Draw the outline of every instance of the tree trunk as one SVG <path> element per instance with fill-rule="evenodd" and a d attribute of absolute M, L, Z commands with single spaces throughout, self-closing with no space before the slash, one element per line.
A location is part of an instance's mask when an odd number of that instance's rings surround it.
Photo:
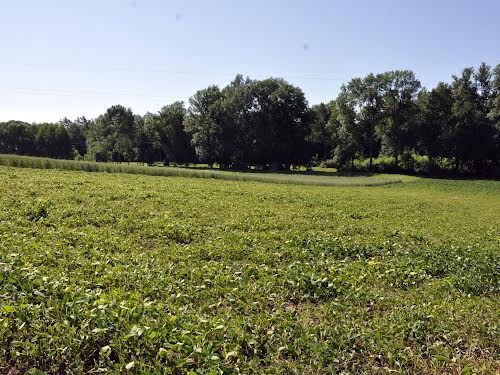
<path fill-rule="evenodd" d="M 373 156 L 373 137 L 370 137 L 369 152 L 370 159 L 369 164 L 369 168 L 370 172 L 372 170 Z"/>

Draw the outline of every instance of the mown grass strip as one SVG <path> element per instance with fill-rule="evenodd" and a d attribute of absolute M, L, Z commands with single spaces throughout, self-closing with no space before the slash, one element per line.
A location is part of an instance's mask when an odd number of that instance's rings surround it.
<path fill-rule="evenodd" d="M 70 170 L 90 172 L 113 173 L 139 174 L 155 176 L 202 178 L 243 181 L 249 181 L 273 183 L 324 186 L 379 186 L 403 182 L 400 179 L 374 176 L 322 176 L 299 173 L 253 173 L 237 172 L 214 170 L 214 171 L 176 167 L 163 167 L 122 164 L 102 163 L 86 161 L 66 160 L 14 155 L 0 155 L 0 165 L 24 168 Z"/>

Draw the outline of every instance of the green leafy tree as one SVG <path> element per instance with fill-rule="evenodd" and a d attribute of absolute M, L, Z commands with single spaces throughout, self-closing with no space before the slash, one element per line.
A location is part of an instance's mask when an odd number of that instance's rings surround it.
<path fill-rule="evenodd" d="M 147 133 L 151 136 L 154 146 L 160 150 L 162 154 L 165 165 L 171 161 L 178 163 L 188 163 L 195 160 L 194 150 L 191 144 L 191 138 L 184 128 L 184 122 L 186 115 L 186 110 L 182 102 L 177 102 L 163 107 L 157 114 L 149 116 L 146 122 L 147 128 Z"/>
<path fill-rule="evenodd" d="M 381 129 L 382 141 L 388 153 L 391 153 L 394 157 L 396 167 L 398 164 L 398 157 L 404 151 L 415 147 L 415 132 L 417 124 L 418 107 L 416 100 L 421 86 L 420 82 L 415 76 L 414 72 L 407 70 L 401 71 L 397 70 L 392 72 L 386 73 L 384 79 L 387 85 L 384 94 L 385 120 Z"/>
<path fill-rule="evenodd" d="M 377 131 L 378 126 L 384 118 L 384 93 L 386 89 L 387 81 L 387 74 L 370 74 L 365 77 L 352 79 L 347 85 L 346 92 L 350 97 L 355 109 L 357 119 L 355 124 L 360 128 L 355 131 L 357 135 L 362 135 L 362 139 L 357 139 L 360 155 L 365 155 L 369 157 L 370 169 L 372 168 L 373 158 L 377 155 L 380 148 L 380 143 Z"/>
<path fill-rule="evenodd" d="M 155 143 L 154 138 L 155 136 L 153 132 L 154 129 L 151 125 L 155 118 L 154 114 L 148 112 L 143 116 L 135 115 L 135 121 L 136 145 L 137 161 L 144 163 L 151 164 L 157 161 L 162 160 L 160 146 Z"/>
<path fill-rule="evenodd" d="M 33 125 L 19 121 L 7 121 L 9 122 L 0 123 L 0 153 L 24 155 L 36 155 L 35 132 L 35 128 Z"/>
<path fill-rule="evenodd" d="M 207 88 L 196 92 L 189 100 L 190 105 L 188 111 L 185 121 L 185 129 L 192 137 L 192 143 L 195 149 L 196 154 L 200 161 L 212 165 L 217 162 L 228 162 L 228 157 L 224 154 L 228 147 L 224 143 L 224 131 L 222 119 L 223 117 L 222 94 L 220 90 L 217 86 L 210 86 Z"/>
<path fill-rule="evenodd" d="M 131 109 L 127 109 L 120 105 L 116 105 L 109 108 L 106 113 L 98 117 L 90 126 L 87 133 L 87 146 L 89 151 L 88 156 L 92 159 L 99 161 L 106 161 L 110 160 L 118 162 L 135 160 L 136 155 L 135 138 L 135 118 Z"/>
<path fill-rule="evenodd" d="M 498 128 L 494 118 L 490 115 L 495 107 L 495 99 L 498 95 L 497 87 L 498 83 L 498 71 L 493 70 L 485 62 L 481 63 L 474 76 L 475 85 L 477 89 L 479 113 L 478 114 L 478 120 L 480 124 L 480 137 L 483 138 L 484 143 L 483 147 L 485 151 L 484 155 L 479 156 L 483 160 L 476 160 L 476 165 L 483 169 L 486 167 L 487 160 L 497 160 L 497 153 L 498 145 L 494 143 L 497 140 Z"/>
<path fill-rule="evenodd" d="M 491 92 L 489 104 L 489 109 L 487 117 L 491 121 L 491 125 L 493 129 L 491 142 L 493 146 L 492 149 L 492 153 L 491 157 L 494 163 L 498 164 L 500 157 L 500 63 L 493 70 L 491 84 Z"/>
<path fill-rule="evenodd" d="M 465 68 L 460 77 L 453 76 L 452 91 L 454 99 L 452 110 L 454 121 L 454 127 L 451 138 L 452 140 L 451 144 L 454 152 L 454 156 L 457 170 L 462 164 L 471 167 L 470 163 L 473 163 L 473 169 L 478 169 L 489 153 L 489 146 L 491 139 L 491 128 L 486 120 L 485 111 L 482 103 L 486 102 L 478 88 L 481 84 L 475 75 L 473 68 Z M 482 93 L 490 89 L 481 88 Z"/>
<path fill-rule="evenodd" d="M 333 153 L 335 162 L 339 170 L 346 169 L 350 162 L 352 168 L 354 168 L 354 159 L 360 155 L 361 145 L 363 141 L 363 135 L 362 128 L 358 125 L 359 118 L 356 113 L 355 106 L 355 102 L 347 87 L 343 85 L 340 93 L 335 101 L 335 105 L 332 108 L 332 114 L 329 123 L 330 127 L 336 130 L 334 134 L 334 141 L 336 145 Z"/>
<path fill-rule="evenodd" d="M 222 118 L 225 136 L 224 143 L 227 147 L 228 163 L 234 168 L 246 169 L 252 160 L 253 154 L 253 146 L 256 141 L 254 129 L 255 129 L 255 118 L 253 108 L 253 81 L 238 74 L 233 81 L 222 90 L 223 99 L 222 103 L 223 109 L 223 116 Z"/>
<path fill-rule="evenodd" d="M 310 111 L 311 115 L 310 128 L 310 132 L 308 140 L 312 145 L 313 150 L 312 151 L 313 155 L 319 155 L 322 160 L 328 159 L 332 150 L 332 129 L 328 126 L 332 110 L 332 103 L 328 104 L 320 103 L 320 104 L 312 106 Z"/>
<path fill-rule="evenodd" d="M 417 102 L 419 110 L 418 127 L 417 125 L 416 134 L 418 141 L 418 148 L 422 153 L 427 155 L 432 159 L 453 156 L 450 152 L 452 134 L 453 130 L 453 117 L 452 113 L 453 97 L 450 85 L 440 82 L 436 87 L 429 92 L 424 90 L 420 92 Z"/>
<path fill-rule="evenodd" d="M 64 126 L 66 129 L 70 138 L 72 146 L 73 146 L 80 156 L 84 156 L 87 152 L 86 137 L 86 133 L 91 123 L 83 116 L 73 121 L 70 120 L 66 117 L 59 121 L 59 124 Z"/>
<path fill-rule="evenodd" d="M 249 165 L 272 165 L 276 167 L 287 166 L 306 162 L 307 157 L 306 136 L 309 129 L 309 114 L 304 94 L 299 88 L 291 85 L 282 79 L 273 78 L 261 81 L 253 81 L 237 76 L 233 82 L 221 91 L 215 85 L 199 91 L 190 99 L 190 105 L 185 123 L 187 131 L 192 135 L 192 141 L 199 159 L 210 164 L 217 162 L 223 167 Z"/>
<path fill-rule="evenodd" d="M 73 158 L 73 147 L 71 143 L 71 139 L 66 129 L 63 125 L 46 123 L 44 124 L 35 125 L 35 142 L 37 150 L 37 155 L 46 157 L 68 159 Z"/>
<path fill-rule="evenodd" d="M 309 131 L 309 116 L 308 105 L 302 90 L 290 84 L 283 79 L 272 78 L 261 81 L 255 81 L 252 87 L 253 105 L 252 109 L 253 115 L 253 132 L 254 136 L 252 160 L 254 163 L 279 167 L 283 165 L 287 168 L 292 164 L 303 164 L 307 159 L 307 148 L 306 137 Z"/>

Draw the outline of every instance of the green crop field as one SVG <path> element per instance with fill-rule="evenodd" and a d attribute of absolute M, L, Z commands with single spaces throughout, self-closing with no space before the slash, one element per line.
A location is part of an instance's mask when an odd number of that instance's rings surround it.
<path fill-rule="evenodd" d="M 135 373 L 382 373 L 500 373 L 500 182 L 402 178 L 400 183 L 378 186 L 316 186 L 131 174 L 0 167 L 0 373 L 18 374 L 25 371 L 55 373 L 128 372 Z"/>

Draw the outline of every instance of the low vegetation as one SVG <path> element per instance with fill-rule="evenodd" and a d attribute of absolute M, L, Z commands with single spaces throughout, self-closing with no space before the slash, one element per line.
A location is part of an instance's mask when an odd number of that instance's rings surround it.
<path fill-rule="evenodd" d="M 390 373 L 494 373 L 500 371 L 499 346 L 500 182 L 405 178 L 405 183 L 367 187 L 301 186 L 238 181 L 17 168 L 1 166 L 0 177 L 0 372 L 44 371 L 48 373 L 122 371 L 149 373 Z"/>
<path fill-rule="evenodd" d="M 196 178 L 207 178 L 227 180 L 252 181 L 293 184 L 332 186 L 368 186 L 383 185 L 401 182 L 401 177 L 384 175 L 358 176 L 345 176 L 334 174 L 331 170 L 314 172 L 265 173 L 251 172 L 238 172 L 213 169 L 145 166 L 140 164 L 118 163 L 103 163 L 30 157 L 0 154 L 0 165 L 16 167 L 43 169 L 56 169 L 92 172 L 139 174 L 158 176 L 172 176 Z"/>

